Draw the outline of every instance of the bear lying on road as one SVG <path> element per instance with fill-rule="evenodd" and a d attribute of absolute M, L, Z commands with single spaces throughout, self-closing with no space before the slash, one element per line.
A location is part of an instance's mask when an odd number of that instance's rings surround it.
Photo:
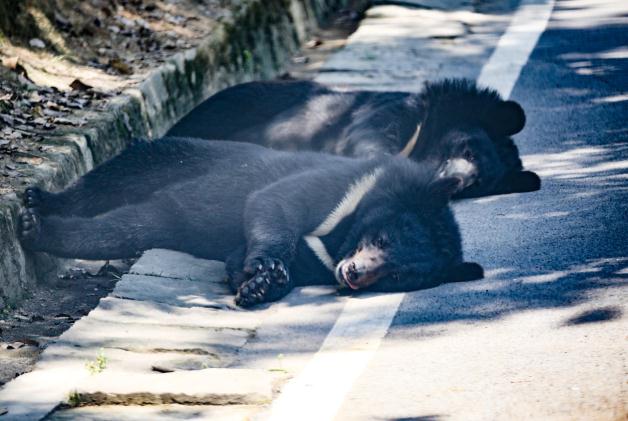
<path fill-rule="evenodd" d="M 463 178 L 463 191 L 455 196 L 459 198 L 539 190 L 541 181 L 535 173 L 523 170 L 517 148 L 510 137 L 523 129 L 525 122 L 525 115 L 520 105 L 513 101 L 503 101 L 497 92 L 489 89 L 479 89 L 473 82 L 466 80 L 446 80 L 438 83 L 427 83 L 421 93 L 353 91 L 340 93 L 312 81 L 277 81 L 244 83 L 219 92 L 200 105 L 178 123 L 168 134 L 175 136 L 188 136 L 206 139 L 226 139 L 254 143 L 281 150 L 311 150 L 358 157 L 401 153 L 417 161 L 433 161 L 442 175 L 456 175 Z"/>
<path fill-rule="evenodd" d="M 451 177 L 432 180 L 434 172 L 403 157 L 381 156 L 371 160 L 346 158 L 324 154 L 280 152 L 247 143 L 177 138 L 165 138 L 154 142 L 137 142 L 119 155 L 88 173 L 63 192 L 56 194 L 29 187 L 24 196 L 26 209 L 20 217 L 19 232 L 23 245 L 30 250 L 47 252 L 58 256 L 88 259 L 112 259 L 132 257 L 147 249 L 162 248 L 178 250 L 209 259 L 226 260 L 237 303 L 243 306 L 279 299 L 297 285 L 336 281 L 353 289 L 367 288 L 384 291 L 412 290 L 434 286 L 444 282 L 476 279 L 482 276 L 482 268 L 474 263 L 463 263 L 459 232 L 447 201 L 459 187 L 460 179 Z"/>

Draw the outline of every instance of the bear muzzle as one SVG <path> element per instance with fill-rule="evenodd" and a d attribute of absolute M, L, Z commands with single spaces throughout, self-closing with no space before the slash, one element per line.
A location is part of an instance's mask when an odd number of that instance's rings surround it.
<path fill-rule="evenodd" d="M 386 258 L 384 251 L 373 245 L 361 248 L 351 256 L 340 261 L 336 267 L 335 274 L 336 278 L 340 285 L 346 286 L 354 290 L 365 288 L 371 285 L 381 278 L 382 274 L 380 270 L 384 265 Z"/>
<path fill-rule="evenodd" d="M 446 160 L 438 174 L 439 178 L 452 177 L 459 177 L 463 182 L 461 189 L 463 189 L 469 186 L 475 182 L 478 176 L 478 170 L 476 164 L 464 158 L 455 158 Z"/>

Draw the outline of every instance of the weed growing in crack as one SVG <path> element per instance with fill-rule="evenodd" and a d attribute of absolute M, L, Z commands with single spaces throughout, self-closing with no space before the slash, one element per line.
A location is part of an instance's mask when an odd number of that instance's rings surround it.
<path fill-rule="evenodd" d="M 92 374 L 97 374 L 101 372 L 106 369 L 107 365 L 107 358 L 104 354 L 104 349 L 101 348 L 98 355 L 94 361 L 88 361 L 85 365 L 88 371 Z"/>

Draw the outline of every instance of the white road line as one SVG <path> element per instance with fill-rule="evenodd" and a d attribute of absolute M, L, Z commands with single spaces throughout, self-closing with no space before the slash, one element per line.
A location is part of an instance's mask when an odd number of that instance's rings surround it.
<path fill-rule="evenodd" d="M 284 387 L 280 395 L 272 404 L 269 419 L 275 421 L 317 421 L 332 420 L 355 380 L 363 370 L 378 348 L 390 325 L 405 294 L 395 294 L 383 294 L 348 299 L 341 314 L 319 350 L 298 376 Z"/>
<path fill-rule="evenodd" d="M 523 0 L 513 17 L 507 30 L 500 39 L 493 53 L 482 69 L 477 81 L 478 85 L 489 86 L 496 90 L 505 98 L 509 97 L 523 67 L 527 62 L 529 57 L 546 27 L 554 5 L 554 0 Z"/>
<path fill-rule="evenodd" d="M 268 419 L 275 421 L 321 421 L 332 420 L 353 384 L 377 350 L 406 294 L 398 293 L 348 299 L 339 317 L 320 349 L 308 363 L 302 372 L 284 386 L 280 395 L 271 405 Z M 504 98 L 508 98 L 522 70 L 547 24 L 554 4 L 554 0 L 523 0 L 512 18 L 510 26 L 500 39 L 493 54 L 484 66 L 478 79 L 478 83 L 496 88 Z"/>

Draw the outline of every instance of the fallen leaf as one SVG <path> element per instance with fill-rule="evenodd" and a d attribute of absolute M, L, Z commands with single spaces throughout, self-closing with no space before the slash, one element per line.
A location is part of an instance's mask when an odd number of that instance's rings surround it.
<path fill-rule="evenodd" d="M 79 124 L 78 123 L 67 118 L 63 117 L 56 117 L 53 119 L 53 123 L 64 125 L 71 125 L 75 126 Z"/>
<path fill-rule="evenodd" d="M 39 346 L 39 342 L 36 340 L 28 338 L 20 338 L 15 341 L 18 342 L 22 343 L 25 345 L 38 347 Z"/>
<path fill-rule="evenodd" d="M 69 85 L 73 90 L 78 91 L 87 91 L 91 89 L 93 89 L 93 87 L 83 82 L 80 79 L 76 79 Z"/>
<path fill-rule="evenodd" d="M 29 100 L 34 103 L 40 103 L 42 100 L 42 98 L 37 91 L 33 91 L 29 96 Z"/>
<path fill-rule="evenodd" d="M 65 31 L 69 31 L 72 27 L 72 25 L 70 21 L 64 16 L 59 13 L 60 12 L 55 12 L 54 15 L 54 19 L 57 26 L 61 29 Z"/>
<path fill-rule="evenodd" d="M 12 131 L 8 136 L 8 138 L 13 140 L 20 139 L 23 137 L 21 132 L 17 131 Z"/>
<path fill-rule="evenodd" d="M 2 59 L 2 65 L 18 74 L 28 78 L 27 72 L 20 62 L 19 58 L 17 57 L 8 57 Z"/>
<path fill-rule="evenodd" d="M 109 66 L 117 71 L 122 74 L 128 75 L 132 73 L 132 70 L 128 64 L 127 64 L 123 61 L 117 58 L 114 58 L 109 60 Z"/>
<path fill-rule="evenodd" d="M 43 104 L 47 109 L 58 110 L 60 108 L 58 104 L 49 100 L 49 101 Z"/>
<path fill-rule="evenodd" d="M 43 108 L 45 109 L 42 109 L 42 115 L 52 117 L 56 117 L 61 115 L 62 113 L 58 112 L 60 111 L 55 111 L 47 108 Z"/>
<path fill-rule="evenodd" d="M 14 118 L 8 115 L 4 114 L 0 114 L 0 120 L 1 120 L 6 124 L 11 127 L 14 123 Z"/>

